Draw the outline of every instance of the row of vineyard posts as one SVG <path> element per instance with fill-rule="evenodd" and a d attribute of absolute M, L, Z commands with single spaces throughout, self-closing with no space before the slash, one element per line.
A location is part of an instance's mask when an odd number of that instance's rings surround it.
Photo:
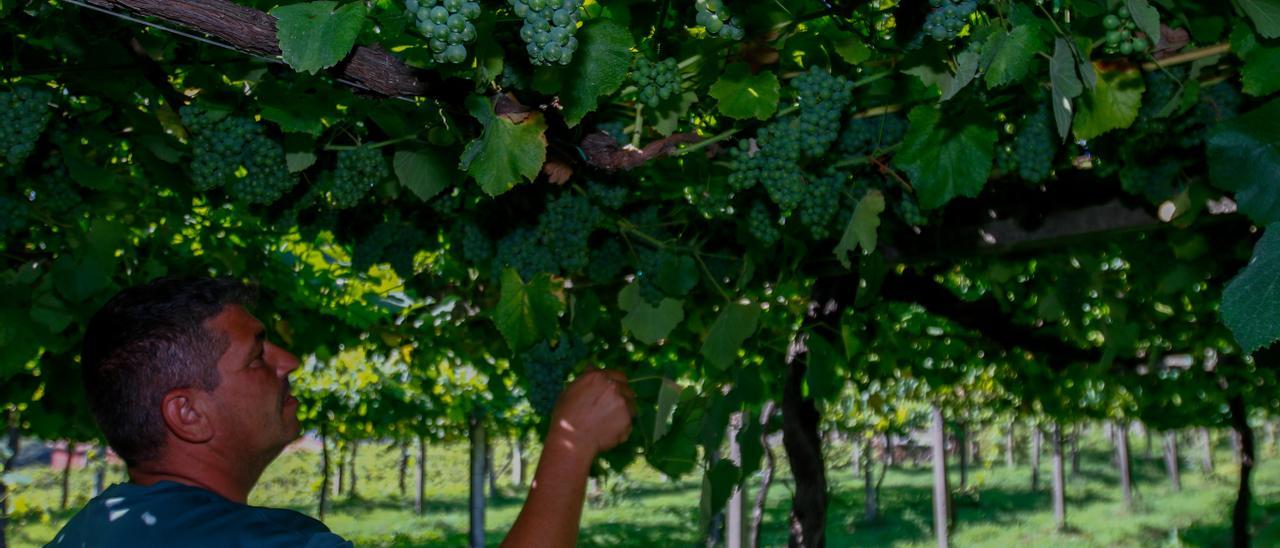
<path fill-rule="evenodd" d="M 958 425 L 1036 417 L 1048 432 L 1058 513 L 1065 524 L 1062 449 L 1068 425 L 1141 422 L 1159 432 L 1228 428 L 1238 433 L 1241 463 L 1232 542 L 1248 546 L 1253 421 L 1271 417 L 1280 393 L 1274 344 L 1280 332 L 1280 253 L 1279 126 L 1280 7 L 1272 0 L 1210 3 L 1148 0 L 832 2 L 497 0 L 258 1 L 3 0 L 0 107 L 0 400 L 12 430 L 36 438 L 93 442 L 98 438 L 78 387 L 78 344 L 88 316 L 116 290 L 163 275 L 229 275 L 256 282 L 265 296 L 255 309 L 276 339 L 307 360 L 297 379 L 304 425 L 324 438 L 324 467 L 354 460 L 358 440 L 387 439 L 416 443 L 420 478 L 429 442 L 473 439 L 473 544 L 481 540 L 486 431 L 538 435 L 565 380 L 598 362 L 627 372 L 642 404 L 631 440 L 601 458 L 600 473 L 617 474 L 639 459 L 672 478 L 703 475 L 700 528 L 732 521 L 724 538 L 748 541 L 760 528 L 763 488 L 747 525 L 742 483 L 783 457 L 796 483 L 787 524 L 792 546 L 824 546 L 830 496 L 822 435 L 827 421 L 865 425 L 926 415 L 935 437 Z M 947 522 L 949 489 L 941 482 L 936 516 Z M 1128 461 L 1128 437 L 1117 436 L 1117 459 Z M 342 491 L 360 485 L 348 466 Z M 766 441 L 781 432 L 782 456 Z"/>

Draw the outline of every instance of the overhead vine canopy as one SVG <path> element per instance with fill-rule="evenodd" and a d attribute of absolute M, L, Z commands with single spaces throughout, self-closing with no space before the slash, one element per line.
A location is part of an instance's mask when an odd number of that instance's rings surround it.
<path fill-rule="evenodd" d="M 379 411 L 413 423 L 417 411 L 458 418 L 475 404 L 509 420 L 526 399 L 539 411 L 584 360 L 622 367 L 649 403 L 633 441 L 609 459 L 620 466 L 640 455 L 673 476 L 691 471 L 722 442 L 728 414 L 782 398 L 794 471 L 817 441 L 815 405 L 839 397 L 848 381 L 865 386 L 909 375 L 934 395 L 972 393 L 976 382 L 1013 409 L 1059 417 L 1132 416 L 1200 423 L 1222 423 L 1231 395 L 1274 406 L 1276 381 L 1260 351 L 1280 337 L 1280 233 L 1265 228 L 1280 219 L 1280 4 L 1272 0 L 1217 2 L 1069 0 L 796 1 L 405 0 L 282 2 L 206 0 L 3 0 L 0 107 L 0 393 L 33 429 L 61 437 L 94 435 L 76 395 L 76 346 L 87 316 L 116 289 L 162 275 L 213 273 L 253 279 L 265 290 L 260 312 L 288 347 L 326 362 L 345 348 L 366 347 L 409 366 L 397 379 L 412 390 L 370 390 L 367 397 L 404 399 Z M 443 396 L 459 366 L 488 384 L 482 397 Z M 704 463 L 716 486 L 731 483 L 758 465 Z M 799 488 L 795 517 L 809 528 L 820 501 Z M 1195 368 L 1164 367 L 1173 354 L 1191 355 Z M 310 416 L 336 413 L 317 399 Z"/>

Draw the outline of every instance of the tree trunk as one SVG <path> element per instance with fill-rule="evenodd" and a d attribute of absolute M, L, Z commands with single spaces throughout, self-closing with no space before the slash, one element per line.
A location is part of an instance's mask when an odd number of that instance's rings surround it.
<path fill-rule="evenodd" d="M 95 454 L 96 462 L 94 469 L 94 479 L 93 484 L 92 497 L 98 496 L 105 488 L 105 479 L 106 475 L 108 446 L 104 444 L 98 447 Z"/>
<path fill-rule="evenodd" d="M 1243 397 L 1237 394 L 1230 397 L 1228 403 L 1233 428 L 1238 436 L 1240 451 L 1240 470 L 1238 491 L 1233 511 L 1232 523 L 1233 529 L 1233 547 L 1238 548 L 1250 547 L 1251 537 L 1249 528 L 1251 499 L 1250 475 L 1254 464 L 1254 440 L 1252 431 L 1248 423 L 1247 409 Z"/>
<path fill-rule="evenodd" d="M 888 466 L 893 467 L 896 463 L 894 448 L 894 435 L 890 432 L 884 432 L 885 464 Z"/>
<path fill-rule="evenodd" d="M 416 515 L 423 515 L 425 510 L 426 458 L 427 447 L 424 436 L 419 435 L 417 441 L 418 449 L 418 453 L 416 461 L 417 472 L 416 477 L 416 486 L 414 502 L 414 511 Z"/>
<path fill-rule="evenodd" d="M 1171 488 L 1175 492 L 1181 491 L 1180 471 L 1180 467 L 1177 442 L 1177 434 L 1173 431 L 1168 431 L 1164 433 L 1164 458 L 1167 472 L 1169 476 Z"/>
<path fill-rule="evenodd" d="M 1238 430 L 1232 429 L 1229 436 L 1232 448 L 1234 461 L 1238 464 L 1242 461 L 1243 457 L 1241 436 Z"/>
<path fill-rule="evenodd" d="M 963 422 L 957 427 L 956 440 L 956 447 L 958 454 L 960 478 L 959 481 L 959 486 L 963 491 L 967 486 L 967 477 L 969 454 L 969 444 L 967 427 Z"/>
<path fill-rule="evenodd" d="M 478 416 L 473 416 L 470 428 L 470 489 L 469 510 L 470 516 L 469 525 L 470 529 L 469 540 L 471 548 L 483 548 L 485 544 L 485 485 L 486 437 L 485 426 Z"/>
<path fill-rule="evenodd" d="M 323 520 L 326 512 L 327 500 L 329 494 L 330 482 L 330 457 L 329 446 L 325 426 L 321 427 L 320 441 L 322 442 L 321 469 L 322 480 L 319 495 L 318 509 L 317 513 L 320 520 Z"/>
<path fill-rule="evenodd" d="M 1005 457 L 1006 467 L 1012 469 L 1015 465 L 1015 422 L 1010 421 L 1007 426 L 1006 436 Z"/>
<path fill-rule="evenodd" d="M 1201 459 L 1201 465 L 1202 471 L 1206 474 L 1214 474 L 1213 446 L 1211 436 L 1209 430 L 1205 427 L 1197 428 L 1199 435 L 1202 452 Z"/>
<path fill-rule="evenodd" d="M 518 488 L 522 488 L 525 484 L 525 467 L 525 460 L 524 449 L 522 443 L 523 434 L 517 434 L 510 439 L 511 453 L 511 482 Z"/>
<path fill-rule="evenodd" d="M 1081 428 L 1078 424 L 1073 426 L 1072 432 L 1070 438 L 1070 454 L 1071 466 L 1070 473 L 1072 478 L 1078 478 L 1080 471 L 1080 463 L 1079 442 L 1081 435 Z"/>
<path fill-rule="evenodd" d="M 1152 458 L 1153 448 L 1153 438 L 1151 430 L 1142 422 L 1141 427 L 1143 431 L 1145 439 L 1144 458 L 1148 460 Z"/>
<path fill-rule="evenodd" d="M 871 523 L 878 520 L 878 490 L 874 480 L 874 455 L 873 446 L 871 442 L 872 437 L 864 437 L 862 454 L 863 453 L 867 461 L 863 467 L 865 500 L 864 509 L 864 521 Z"/>
<path fill-rule="evenodd" d="M 348 498 L 358 498 L 357 483 L 357 461 L 359 441 L 354 439 L 351 443 L 351 447 L 349 479 Z"/>
<path fill-rule="evenodd" d="M 67 510 L 69 502 L 70 475 L 77 444 L 68 440 L 65 445 L 66 449 L 66 458 L 61 476 L 61 487 L 60 510 Z"/>
<path fill-rule="evenodd" d="M 768 441 L 768 432 L 767 425 L 775 410 L 775 404 L 771 399 L 764 403 L 760 415 L 761 432 L 760 439 L 765 459 L 765 465 L 762 471 L 761 485 L 754 501 L 750 526 L 748 536 L 748 540 L 750 548 L 757 548 L 759 544 L 760 532 L 764 515 L 768 492 L 771 485 L 776 466 L 776 457 Z"/>
<path fill-rule="evenodd" d="M 1060 423 L 1053 424 L 1052 443 L 1053 454 L 1052 459 L 1053 472 L 1052 483 L 1053 494 L 1052 494 L 1055 523 L 1059 531 L 1065 530 L 1067 525 L 1066 517 L 1064 464 L 1062 427 Z"/>
<path fill-rule="evenodd" d="M 813 400 L 804 396 L 807 356 L 801 350 L 803 343 L 797 338 L 788 353 L 788 371 L 783 392 L 782 414 L 783 420 L 783 441 L 795 483 L 795 488 L 789 520 L 789 547 L 821 548 L 825 546 L 825 527 L 828 502 L 827 485 L 819 427 L 821 417 Z"/>
<path fill-rule="evenodd" d="M 855 478 L 861 475 L 862 457 L 863 449 L 865 445 L 862 441 L 858 441 L 851 444 L 852 455 L 850 465 L 852 474 Z"/>
<path fill-rule="evenodd" d="M 407 473 L 409 457 L 409 442 L 405 441 L 400 441 L 400 456 L 398 464 L 398 488 L 401 499 L 406 495 L 407 485 Z"/>
<path fill-rule="evenodd" d="M 1131 475 L 1128 429 L 1122 424 L 1115 428 L 1115 435 L 1116 461 L 1119 473 L 1124 504 L 1126 509 L 1132 510 L 1133 506 L 1132 480 Z"/>
<path fill-rule="evenodd" d="M 3 481 L 4 473 L 10 472 L 14 470 L 17 455 L 20 449 L 20 431 L 18 425 L 18 418 L 16 412 L 10 412 L 8 417 L 7 442 L 9 451 L 2 470 L 0 470 L 0 548 L 5 548 L 8 529 L 9 516 L 7 491 L 9 486 Z"/>
<path fill-rule="evenodd" d="M 1041 430 L 1038 426 L 1033 426 L 1031 434 L 1031 450 L 1030 454 L 1031 468 L 1031 491 L 1034 492 L 1038 491 L 1039 485 L 1040 460 L 1041 456 L 1041 448 L 1043 436 Z"/>
<path fill-rule="evenodd" d="M 726 518 L 725 529 L 725 548 L 743 548 L 748 532 L 744 518 L 745 502 L 747 495 L 747 483 L 744 478 L 733 492 L 727 504 L 725 514 Z M 731 415 L 728 434 L 729 459 L 741 469 L 743 465 L 741 447 L 738 441 L 738 435 L 744 426 L 746 420 L 750 420 L 751 414 L 739 411 Z"/>
<path fill-rule="evenodd" d="M 937 544 L 939 548 L 947 548 L 949 544 L 949 500 L 950 494 L 946 466 L 946 454 L 944 420 L 941 409 L 935 403 L 931 410 L 931 420 L 930 438 L 932 447 L 934 526 Z"/>
<path fill-rule="evenodd" d="M 495 458 L 495 449 L 491 440 L 486 443 L 486 448 L 485 465 L 489 492 L 488 497 L 495 500 L 498 498 L 497 477 L 496 469 L 494 464 Z"/>
<path fill-rule="evenodd" d="M 343 495 L 344 491 L 344 480 L 347 472 L 345 447 L 341 441 L 335 440 L 334 449 L 337 456 L 336 475 L 334 483 L 334 493 L 335 498 Z"/>

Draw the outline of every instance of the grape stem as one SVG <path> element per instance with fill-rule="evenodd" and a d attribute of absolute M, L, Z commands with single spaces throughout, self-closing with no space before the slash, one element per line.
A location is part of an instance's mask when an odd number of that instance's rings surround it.
<path fill-rule="evenodd" d="M 396 138 L 367 145 L 325 145 L 322 150 L 329 151 L 348 151 L 360 148 L 376 149 L 406 141 L 417 139 L 417 134 L 411 134 Z"/>

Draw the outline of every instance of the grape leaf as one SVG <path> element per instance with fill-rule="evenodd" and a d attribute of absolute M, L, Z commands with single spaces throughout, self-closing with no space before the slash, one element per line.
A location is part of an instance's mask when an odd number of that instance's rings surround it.
<path fill-rule="evenodd" d="M 564 87 L 561 91 L 560 101 L 564 106 L 563 114 L 566 122 L 570 127 L 576 126 L 586 114 L 597 109 L 597 97 L 616 91 L 625 80 L 632 57 L 633 40 L 627 28 L 608 20 L 593 20 L 584 25 L 577 34 L 581 45 L 564 74 Z"/>
<path fill-rule="evenodd" d="M 982 189 L 991 171 L 996 133 L 988 121 L 973 117 L 974 109 L 966 109 L 966 114 L 957 114 L 944 120 L 939 109 L 928 106 L 917 106 L 908 115 L 910 125 L 900 150 L 893 160 L 894 165 L 908 173 L 922 208 L 930 209 L 942 206 L 957 196 L 975 197 Z"/>
<path fill-rule="evenodd" d="M 702 497 L 700 505 L 700 511 L 703 522 L 707 523 L 722 510 L 736 488 L 739 480 L 740 470 L 738 466 L 728 459 L 720 459 L 704 474 Z"/>
<path fill-rule="evenodd" d="M 878 190 L 872 190 L 861 199 L 855 208 L 854 213 L 840 241 L 833 252 L 845 268 L 852 268 L 849 256 L 860 244 L 866 253 L 873 253 L 877 244 L 877 230 L 880 224 L 879 216 L 885 210 L 885 202 L 883 194 Z"/>
<path fill-rule="evenodd" d="M 459 168 L 472 176 L 487 194 L 495 196 L 503 193 L 525 180 L 530 180 L 537 176 L 545 160 L 547 143 L 545 135 L 547 125 L 541 113 L 534 112 L 512 115 L 496 115 L 490 101 L 480 96 L 471 96 L 467 101 L 468 110 L 484 127 L 481 136 L 467 144 L 461 156 Z"/>
<path fill-rule="evenodd" d="M 310 135 L 299 133 L 289 133 L 284 136 L 284 146 L 286 165 L 289 173 L 297 173 L 303 171 L 313 165 L 317 159 L 315 152 L 315 140 Z"/>
<path fill-rule="evenodd" d="M 664 437 L 670 429 L 670 422 L 681 392 L 681 386 L 670 378 L 662 377 L 657 401 L 651 441 L 656 441 Z"/>
<path fill-rule="evenodd" d="M 701 354 L 717 367 L 723 370 L 733 364 L 743 343 L 755 332 L 760 312 L 760 308 L 751 304 L 732 303 L 725 306 L 711 327 L 701 349 Z"/>
<path fill-rule="evenodd" d="M 1269 224 L 1280 221 L 1280 193 L 1275 192 L 1275 177 L 1280 171 L 1280 99 L 1276 99 L 1259 108 L 1222 123 L 1207 138 L 1207 153 L 1211 182 L 1219 188 L 1236 193 L 1235 199 L 1241 211 L 1259 224 Z"/>
<path fill-rule="evenodd" d="M 1070 43 L 1058 37 L 1055 41 L 1055 47 L 1053 55 L 1050 60 L 1050 73 L 1055 120 L 1060 138 L 1065 139 L 1069 132 L 1075 111 L 1073 99 L 1083 93 L 1083 84 L 1080 79 Z"/>
<path fill-rule="evenodd" d="M 984 57 L 989 57 L 986 63 L 984 78 L 988 88 L 995 88 L 1019 81 L 1026 77 L 1033 65 L 1039 53 L 1044 52 L 1047 48 L 1039 27 L 1027 26 L 1015 26 L 1011 31 L 994 34 L 984 48 Z"/>
<path fill-rule="evenodd" d="M 345 58 L 352 48 L 364 22 L 366 13 L 364 2 L 351 2 L 340 7 L 333 1 L 317 1 L 276 7 L 269 12 L 277 19 L 277 34 L 284 61 L 295 70 L 313 74 L 322 69 L 333 66 Z"/>
<path fill-rule="evenodd" d="M 1244 353 L 1250 353 L 1270 345 L 1280 337 L 1280 223 L 1269 226 L 1255 246 L 1252 258 L 1247 266 L 1228 284 L 1223 293 L 1221 312 L 1223 322 L 1232 332 Z"/>
<path fill-rule="evenodd" d="M 735 63 L 726 67 L 724 72 L 707 93 L 718 100 L 717 107 L 719 111 L 727 116 L 740 119 L 753 118 L 764 120 L 772 116 L 778 104 L 780 87 L 777 78 L 773 72 L 764 70 L 752 75 L 746 63 Z"/>
<path fill-rule="evenodd" d="M 526 284 L 514 269 L 507 268 L 502 272 L 499 302 L 493 317 L 495 325 L 508 344 L 513 353 L 521 351 L 538 341 L 551 337 L 556 332 L 558 316 L 563 309 L 563 304 L 556 294 L 550 278 L 545 274 L 540 274 Z"/>
<path fill-rule="evenodd" d="M 1271 41 L 1260 42 L 1253 32 L 1246 26 L 1236 26 L 1230 37 L 1232 51 L 1245 63 L 1241 68 L 1242 91 L 1255 96 L 1265 96 L 1280 89 L 1280 46 Z"/>
<path fill-rule="evenodd" d="M 1161 36 L 1160 27 L 1160 16 L 1158 11 L 1146 0 L 1126 0 L 1126 5 L 1137 27 L 1145 34 L 1152 43 L 1158 42 Z"/>
<path fill-rule="evenodd" d="M 400 183 L 411 191 L 421 200 L 427 201 L 449 186 L 450 182 L 454 179 L 456 172 L 444 156 L 430 150 L 420 150 L 414 151 L 402 150 L 395 153 L 393 163 L 395 173 Z"/>
<path fill-rule="evenodd" d="M 964 51 L 957 56 L 957 68 L 955 73 L 945 86 L 940 102 L 948 101 L 961 91 L 965 87 L 975 79 L 978 70 L 980 57 L 977 53 L 970 51 Z"/>
<path fill-rule="evenodd" d="M 651 305 L 640 296 L 638 284 L 632 283 L 627 285 L 619 294 L 618 301 L 619 307 L 627 313 L 622 320 L 622 327 L 632 333 L 638 340 L 647 344 L 652 344 L 666 337 L 684 317 L 682 300 L 664 298 L 658 306 Z"/>
<path fill-rule="evenodd" d="M 1112 130 L 1129 127 L 1137 117 L 1141 106 L 1145 85 L 1140 73 L 1135 70 L 1116 70 L 1103 73 L 1092 90 L 1081 96 L 1076 106 L 1077 110 L 1072 129 L 1078 139 L 1088 140 Z"/>
<path fill-rule="evenodd" d="M 1237 4 L 1253 22 L 1260 34 L 1268 38 L 1280 38 L 1280 0 L 1236 0 Z"/>

